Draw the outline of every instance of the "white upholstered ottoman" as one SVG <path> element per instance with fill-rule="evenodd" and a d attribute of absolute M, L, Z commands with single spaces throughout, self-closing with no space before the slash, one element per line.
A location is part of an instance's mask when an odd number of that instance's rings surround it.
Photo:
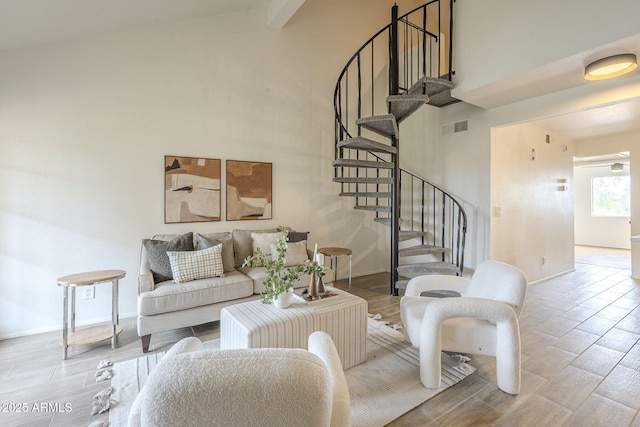
<path fill-rule="evenodd" d="M 368 305 L 366 300 L 334 288 L 327 288 L 339 295 L 305 304 L 296 301 L 288 309 L 281 309 L 255 301 L 228 306 L 222 309 L 220 324 L 220 349 L 257 348 L 307 348 L 308 336 L 315 331 L 323 331 L 330 335 L 340 356 L 343 368 L 348 369 L 366 361 L 366 346 Z"/>

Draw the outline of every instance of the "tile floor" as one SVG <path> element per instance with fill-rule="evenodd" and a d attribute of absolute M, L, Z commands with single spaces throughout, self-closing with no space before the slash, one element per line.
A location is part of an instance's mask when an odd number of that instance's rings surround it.
<path fill-rule="evenodd" d="M 495 363 L 492 358 L 473 356 L 472 364 L 479 369 L 474 379 L 468 379 L 396 420 L 392 425 L 399 426 L 427 425 L 432 426 L 640 426 L 640 283 L 631 279 L 629 269 L 608 267 L 607 265 L 629 265 L 628 254 L 598 251 L 597 255 L 589 257 L 590 248 L 578 248 L 582 261 L 606 265 L 576 263 L 576 271 L 529 287 L 520 323 L 522 344 L 522 390 L 519 396 L 510 396 L 498 390 L 495 384 Z M 457 398 L 457 407 L 442 409 L 442 400 L 450 401 Z"/>
<path fill-rule="evenodd" d="M 521 334 L 523 346 L 522 376 L 523 382 L 521 395 L 511 396 L 499 391 L 495 385 L 495 362 L 493 358 L 473 356 L 478 372 L 391 423 L 395 426 L 640 426 L 640 284 L 630 278 L 630 269 L 577 263 L 575 272 L 529 287 L 521 321 Z M 90 416 L 90 403 L 93 395 L 107 385 L 94 380 L 95 367 L 100 360 L 107 359 L 115 362 L 140 356 L 140 346 L 133 319 L 124 319 L 119 348 L 111 350 L 109 345 L 98 345 L 72 350 L 69 360 L 61 361 L 60 332 L 55 332 L 0 341 L 0 426 L 86 426 L 99 419 L 106 419 L 107 415 Z M 379 313 L 391 323 L 400 323 L 398 298 L 388 295 L 388 274 L 354 278 L 352 292 L 368 300 L 370 313 Z M 153 335 L 152 344 L 156 350 L 164 350 L 183 337 L 195 335 L 204 340 L 218 337 L 218 323 L 210 324 Z M 8 411 L 10 403 L 27 403 L 29 413 L 19 413 Z M 61 405 L 37 412 L 32 406 L 43 402 Z M 71 403 L 71 411 L 65 412 L 63 403 Z M 347 283 L 342 281 L 337 285 L 344 289 Z"/>

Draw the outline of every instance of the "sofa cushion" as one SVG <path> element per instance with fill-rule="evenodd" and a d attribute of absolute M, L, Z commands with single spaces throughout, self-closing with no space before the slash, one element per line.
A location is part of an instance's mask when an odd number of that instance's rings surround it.
<path fill-rule="evenodd" d="M 288 267 L 298 265 L 303 265 L 308 258 L 307 250 L 306 248 L 307 244 L 306 240 L 302 241 L 293 243 L 287 243 L 287 250 L 285 256 L 286 261 L 284 266 Z M 276 260 L 280 257 L 276 249 L 276 246 L 273 242 L 271 245 L 271 253 L 273 260 Z"/>
<path fill-rule="evenodd" d="M 199 279 L 203 279 L 222 276 L 223 272 L 222 250 L 223 245 L 221 243 L 206 249 L 191 251 L 167 251 L 171 266 L 174 283 L 182 283 Z"/>
<path fill-rule="evenodd" d="M 138 297 L 138 315 L 146 316 L 177 311 L 251 296 L 253 292 L 253 281 L 248 277 L 237 271 L 233 271 L 222 277 L 196 280 L 180 284 L 169 281 L 158 283 L 153 291 L 145 292 Z"/>
<path fill-rule="evenodd" d="M 223 233 L 223 236 L 219 236 L 221 233 L 217 233 L 209 235 L 203 235 L 196 232 L 195 238 L 198 249 L 204 249 L 212 247 L 220 243 L 222 244 L 222 258 L 224 271 L 225 273 L 233 271 L 235 268 L 235 263 L 233 243 L 233 237 L 231 233 Z"/>
<path fill-rule="evenodd" d="M 254 255 L 259 248 L 262 252 L 262 253 L 266 255 L 267 261 L 271 260 L 271 245 L 276 243 L 276 240 L 282 237 L 283 233 L 279 232 L 271 233 L 255 233 L 255 232 L 251 234 L 252 240 L 252 252 Z"/>
<path fill-rule="evenodd" d="M 271 229 L 259 230 L 233 230 L 232 234 L 233 234 L 234 247 L 235 265 L 236 268 L 241 267 L 246 257 L 252 255 L 253 251 L 251 234 L 255 232 L 263 232 L 268 233 L 275 232 L 278 230 L 275 228 Z"/>
<path fill-rule="evenodd" d="M 171 267 L 167 251 L 193 251 L 193 233 L 189 232 L 176 237 L 169 241 L 152 239 L 143 239 L 143 245 L 147 253 L 151 270 L 153 274 L 154 283 L 157 283 L 173 279 Z"/>

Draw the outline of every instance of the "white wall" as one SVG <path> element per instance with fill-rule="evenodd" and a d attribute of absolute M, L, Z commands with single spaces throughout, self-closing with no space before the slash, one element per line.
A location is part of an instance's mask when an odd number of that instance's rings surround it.
<path fill-rule="evenodd" d="M 128 275 L 121 281 L 120 304 L 121 317 L 135 314 L 140 239 L 159 233 L 207 232 L 286 225 L 311 232 L 311 244 L 352 247 L 354 254 L 354 276 L 383 271 L 388 264 L 385 236 L 369 216 L 352 210 L 353 201 L 338 198 L 339 187 L 331 182 L 333 151 L 333 90 L 340 69 L 361 43 L 389 21 L 389 7 L 372 8 L 367 0 L 354 0 L 349 2 L 308 0 L 281 32 L 268 28 L 261 13 L 234 14 L 171 24 L 157 25 L 100 37 L 0 53 L 0 314 L 0 338 L 61 328 L 62 292 L 56 285 L 57 276 L 97 269 L 125 269 Z M 226 159 L 273 162 L 274 220 L 164 225 L 163 220 L 163 156 L 169 154 Z M 97 286 L 95 300 L 77 302 L 79 324 L 109 319 L 109 286 Z"/>
<path fill-rule="evenodd" d="M 424 176 L 461 198 L 470 206 L 475 206 L 474 220 L 475 231 L 471 231 L 468 236 L 470 245 L 465 264 L 474 269 L 480 261 L 492 258 L 494 252 L 501 253 L 501 246 L 510 245 L 510 241 L 491 240 L 491 219 L 492 129 L 554 115 L 559 115 L 594 107 L 640 93 L 640 74 L 626 80 L 630 83 L 623 89 L 611 89 L 607 83 L 570 89 L 487 110 L 463 103 L 455 104 L 440 110 L 424 108 L 402 124 L 401 141 L 406 147 L 409 128 L 438 126 L 438 133 L 441 126 L 463 120 L 468 120 L 468 131 L 450 135 L 434 134 L 433 139 L 418 141 L 426 146 L 420 150 L 427 157 L 403 158 L 403 162 L 410 162 L 417 171 L 423 165 Z M 541 239 L 555 242 L 556 247 L 563 247 L 565 251 L 559 264 L 547 263 L 543 272 L 533 270 L 529 281 L 564 273 L 566 269 L 566 261 L 573 256 L 573 236 L 566 235 L 560 243 L 553 232 L 542 227 L 537 229 Z M 631 147 L 623 150 L 632 151 L 640 139 L 636 134 L 604 138 L 607 144 L 616 143 L 615 147 Z M 632 163 L 632 219 L 640 214 L 640 195 L 634 192 L 640 190 L 640 177 L 634 176 Z M 525 271 L 530 261 L 522 259 L 522 263 L 516 265 Z M 639 228 L 631 234 L 640 234 L 640 219 L 631 222 Z M 538 260 L 545 255 L 541 253 L 534 256 Z M 583 151 L 587 141 L 580 141 Z M 434 114 L 437 118 L 434 126 Z"/>
<path fill-rule="evenodd" d="M 578 166 L 574 167 L 575 209 L 575 243 L 583 245 L 630 249 L 630 217 L 594 217 L 591 213 L 591 201 L 592 177 L 630 175 L 628 166 L 623 173 L 615 173 L 611 171 L 609 163 L 600 167 Z"/>
<path fill-rule="evenodd" d="M 616 1 L 614 6 L 604 8 L 601 2 L 584 2 L 577 0 L 566 2 L 555 2 L 548 0 L 542 2 L 485 0 L 481 2 L 459 2 L 455 4 L 454 27 L 454 60 L 456 92 L 468 92 L 476 88 L 511 78 L 525 71 L 530 71 L 571 55 L 591 49 L 597 53 L 600 46 L 638 33 L 633 10 L 640 8 L 640 3 L 630 0 Z M 438 135 L 432 140 L 424 141 L 430 148 L 422 151 L 434 153 L 436 159 L 418 158 L 406 160 L 416 164 L 430 165 L 426 176 L 475 207 L 475 232 L 468 237 L 477 244 L 468 258 L 468 266 L 473 268 L 480 262 L 503 250 L 502 246 L 509 245 L 509 241 L 496 241 L 491 239 L 492 228 L 491 219 L 492 128 L 517 124 L 541 118 L 566 114 L 607 104 L 640 97 L 640 72 L 620 79 L 573 87 L 486 110 L 462 103 L 452 105 L 435 113 L 427 109 L 420 110 L 413 121 L 403 124 L 401 134 L 406 147 L 407 126 L 428 126 L 436 114 L 438 126 L 468 119 L 468 131 L 446 136 Z M 530 280 L 566 272 L 566 261 L 573 256 L 572 237 L 567 234 L 556 246 L 566 248 L 558 265 L 547 264 L 544 272 L 535 271 Z M 554 242 L 557 236 L 539 227 L 540 239 Z M 632 216 L 640 210 L 640 196 L 632 194 Z M 640 220 L 635 220 L 633 234 L 640 234 Z M 633 184 L 639 177 L 632 177 L 632 188 L 640 189 L 640 182 Z M 521 268 L 528 269 L 529 260 L 522 259 Z M 616 18 L 602 20 L 603 13 Z M 535 254 L 535 259 L 540 259 L 543 254 Z"/>
<path fill-rule="evenodd" d="M 473 211 L 473 229 L 469 234 L 469 248 L 466 259 L 467 267 L 474 268 L 480 261 L 504 254 L 513 243 L 507 232 L 498 232 L 493 240 L 492 198 L 501 196 L 492 192 L 492 129 L 546 117 L 557 116 L 640 97 L 640 72 L 620 79 L 584 84 L 546 94 L 534 94 L 525 100 L 487 109 L 461 103 L 438 110 L 423 108 L 401 125 L 402 166 L 423 172 L 423 176 L 463 199 Z M 456 2 L 454 9 L 454 93 L 468 93 L 478 88 L 512 79 L 582 52 L 600 53 L 599 47 L 638 34 L 636 17 L 640 3 L 634 0 L 617 0 L 610 4 L 572 0 L 566 2 L 517 0 L 508 2 L 497 0 Z M 559 260 L 545 263 L 545 269 L 534 263 L 553 251 L 540 243 L 530 255 L 520 251 L 515 265 L 531 272 L 528 280 L 536 280 L 562 273 L 568 269 L 573 255 L 573 235 L 566 230 L 573 229 L 566 215 L 567 210 L 554 201 L 554 206 L 561 210 L 553 214 L 562 217 L 564 234 L 556 235 L 554 229 L 535 225 L 539 242 L 553 242 L 553 248 L 563 248 L 563 253 L 552 253 Z M 632 176 L 632 216 L 640 214 L 640 186 L 640 177 Z M 439 127 L 462 120 L 468 120 L 468 131 L 450 135 L 442 135 Z M 430 135 L 430 139 L 416 139 L 421 148 L 411 148 L 412 157 L 406 157 L 407 135 Z M 633 221 L 632 234 L 640 234 L 640 219 Z M 563 165 L 563 175 L 572 176 L 571 166 Z M 529 131 L 521 136 L 526 140 Z"/>
<path fill-rule="evenodd" d="M 460 103 L 441 109 L 430 107 L 423 107 L 402 123 L 400 132 L 401 148 L 401 166 L 454 195 L 463 206 L 467 215 L 468 225 L 465 254 L 465 266 L 472 269 L 480 262 L 489 258 L 489 217 L 486 205 L 490 192 L 489 183 L 490 153 L 489 146 L 483 143 L 488 132 L 483 123 L 486 111 L 470 105 Z M 468 119 L 468 132 L 442 134 L 441 126 Z"/>
<path fill-rule="evenodd" d="M 530 282 L 574 269 L 573 243 L 574 237 L 573 198 L 573 142 L 530 124 L 520 124 L 492 129 L 491 145 L 491 259 L 516 265 L 522 269 Z M 551 142 L 545 142 L 548 134 Z"/>

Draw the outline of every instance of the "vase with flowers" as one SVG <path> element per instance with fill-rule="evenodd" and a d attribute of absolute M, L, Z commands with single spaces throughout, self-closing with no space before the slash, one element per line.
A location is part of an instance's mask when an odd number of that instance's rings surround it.
<path fill-rule="evenodd" d="M 274 303 L 278 308 L 285 308 L 289 306 L 291 302 L 294 285 L 300 281 L 300 274 L 319 275 L 323 275 L 327 272 L 325 267 L 309 260 L 305 261 L 304 265 L 290 266 L 286 267 L 287 243 L 288 239 L 286 230 L 282 236 L 276 239 L 275 246 L 277 257 L 266 254 L 259 248 L 256 249 L 255 253 L 245 258 L 243 265 L 252 267 L 263 266 L 265 269 L 266 278 L 264 282 L 265 289 L 261 297 L 261 302 L 265 304 L 270 304 Z"/>

